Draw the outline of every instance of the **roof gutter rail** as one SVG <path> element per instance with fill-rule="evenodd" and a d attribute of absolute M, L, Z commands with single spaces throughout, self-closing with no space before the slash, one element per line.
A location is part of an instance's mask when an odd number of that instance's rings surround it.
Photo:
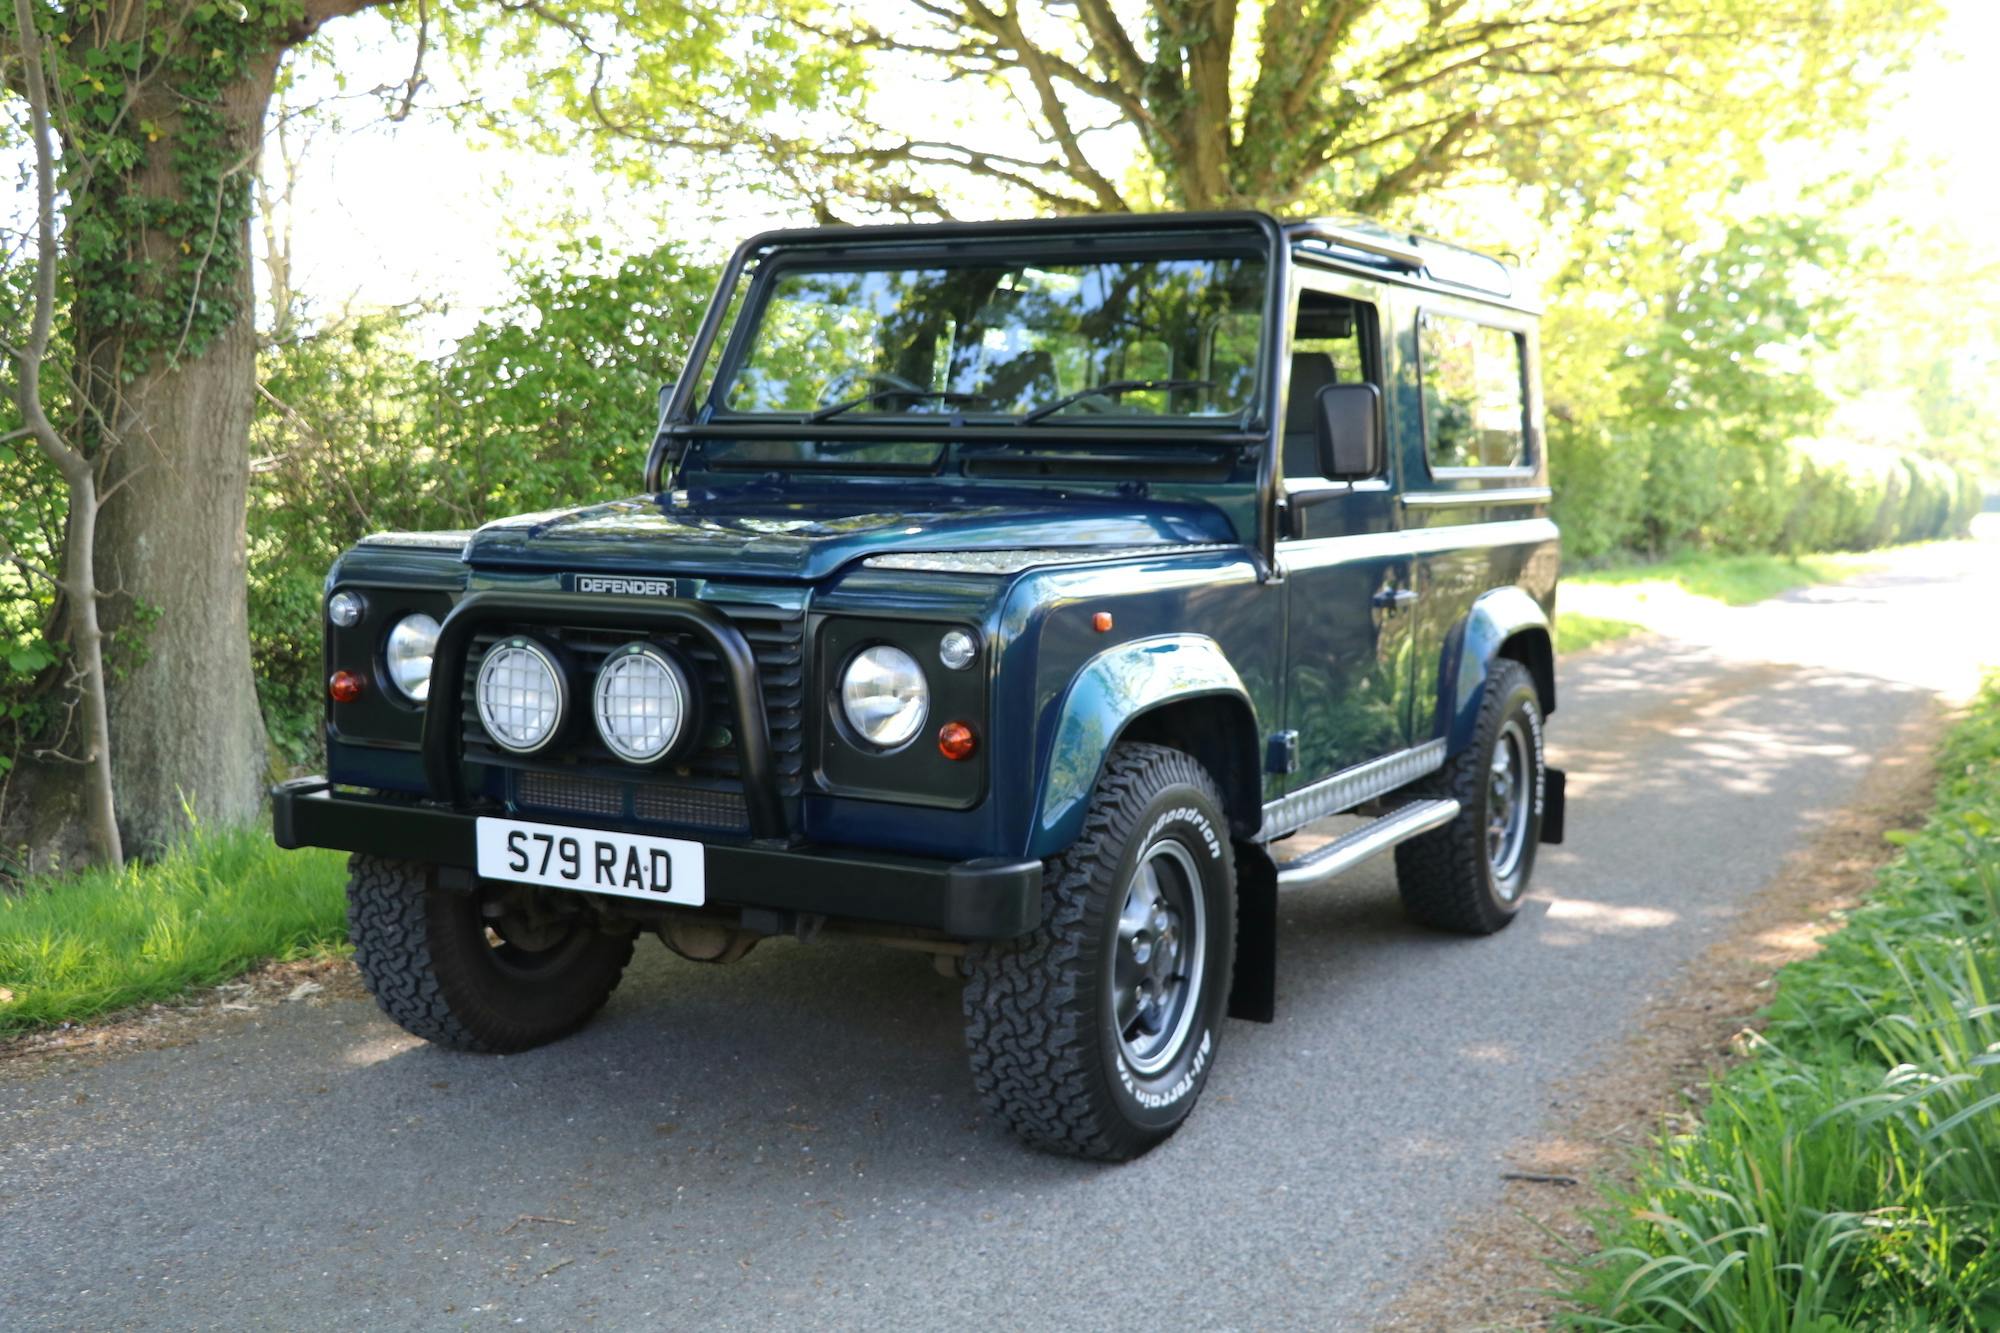
<path fill-rule="evenodd" d="M 1332 223 L 1311 221 L 1292 225 L 1286 228 L 1293 240 L 1316 240 L 1388 259 L 1420 273 L 1427 265 L 1427 255 L 1414 244 L 1401 242 L 1392 237 L 1379 235 Z"/>

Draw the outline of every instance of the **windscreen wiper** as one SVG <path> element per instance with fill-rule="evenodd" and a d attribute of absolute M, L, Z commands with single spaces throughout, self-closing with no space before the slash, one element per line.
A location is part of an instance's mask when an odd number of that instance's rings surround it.
<path fill-rule="evenodd" d="M 1097 397 L 1115 397 L 1131 392 L 1155 390 L 1171 390 L 1215 387 L 1216 382 L 1208 379 L 1130 379 L 1109 381 L 1078 390 L 1031 409 L 1020 418 L 1021 425 L 1036 422 L 1078 402 Z"/>
<path fill-rule="evenodd" d="M 915 390 L 900 388 L 882 388 L 857 397 L 823 407 L 808 414 L 803 420 L 807 423 L 816 423 L 828 420 L 850 410 L 890 398 L 905 398 L 915 401 L 937 401 L 966 404 L 989 401 L 985 395 L 957 391 Z"/>

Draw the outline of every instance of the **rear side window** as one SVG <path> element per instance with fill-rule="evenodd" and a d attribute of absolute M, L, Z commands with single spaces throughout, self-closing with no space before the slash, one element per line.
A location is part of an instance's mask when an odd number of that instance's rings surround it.
<path fill-rule="evenodd" d="M 1522 466 L 1528 462 L 1526 450 L 1523 341 L 1519 334 L 1459 317 L 1427 312 L 1422 316 L 1419 333 L 1425 419 L 1430 462 L 1433 470 Z"/>

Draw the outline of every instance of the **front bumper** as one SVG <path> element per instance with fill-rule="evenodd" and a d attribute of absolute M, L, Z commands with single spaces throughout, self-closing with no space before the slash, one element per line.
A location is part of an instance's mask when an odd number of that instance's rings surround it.
<path fill-rule="evenodd" d="M 1029 932 L 1041 921 L 1041 862 L 991 859 L 954 863 L 852 850 L 707 843 L 705 856 L 708 906 L 805 913 L 931 929 L 959 939 L 1006 939 Z M 286 781 L 272 790 L 274 838 L 281 848 L 320 847 L 469 869 L 476 867 L 475 814 L 439 804 L 338 789 L 320 777 Z"/>

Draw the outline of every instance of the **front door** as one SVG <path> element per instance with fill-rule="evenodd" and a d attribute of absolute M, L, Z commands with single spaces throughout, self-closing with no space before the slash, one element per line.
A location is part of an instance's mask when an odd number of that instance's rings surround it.
<path fill-rule="evenodd" d="M 1364 285 L 1309 271 L 1302 274 L 1281 463 L 1286 515 L 1277 558 L 1284 575 L 1287 628 L 1286 727 L 1297 733 L 1299 763 L 1287 788 L 1293 791 L 1348 768 L 1404 749 L 1410 742 L 1414 607 L 1412 560 L 1399 540 L 1400 515 L 1389 467 L 1377 478 L 1335 481 L 1320 475 L 1313 426 L 1316 392 L 1324 383 L 1364 381 L 1384 385 L 1379 314 Z"/>

